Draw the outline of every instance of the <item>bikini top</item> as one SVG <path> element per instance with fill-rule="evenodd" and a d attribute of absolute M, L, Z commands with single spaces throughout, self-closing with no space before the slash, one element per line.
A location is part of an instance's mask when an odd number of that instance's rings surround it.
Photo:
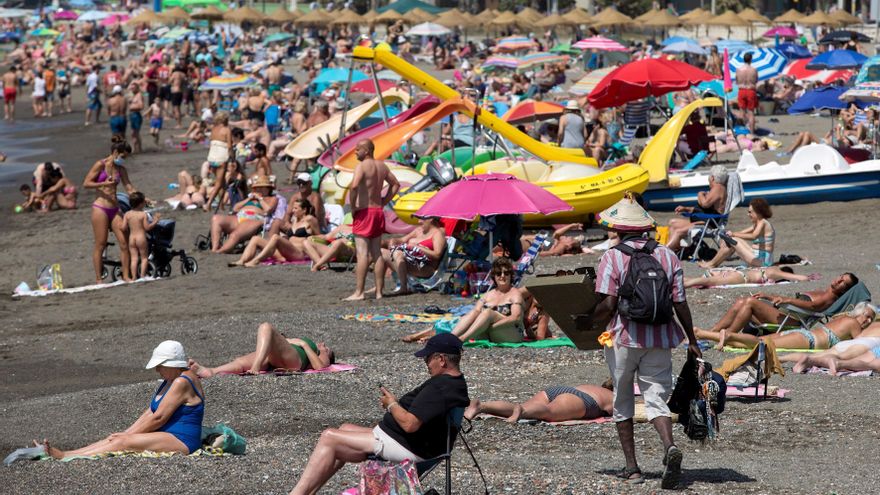
<path fill-rule="evenodd" d="M 423 240 L 418 243 L 419 246 L 422 246 L 429 250 L 433 250 L 434 249 L 433 238 L 429 238 Z"/>
<path fill-rule="evenodd" d="M 775 237 L 775 230 L 772 226 L 768 221 L 764 220 L 767 224 L 770 229 L 770 233 L 756 238 L 750 242 L 754 245 L 758 245 L 762 244 L 771 245 L 774 243 Z"/>
<path fill-rule="evenodd" d="M 297 237 L 304 238 L 309 236 L 309 235 L 306 228 L 304 227 L 299 227 L 291 233 L 292 238 L 293 237 Z"/>
<path fill-rule="evenodd" d="M 109 176 L 108 175 L 105 168 L 102 168 L 99 174 L 98 174 L 96 182 L 103 182 L 107 180 Z M 118 184 L 120 181 L 120 177 L 118 173 L 115 177 L 115 182 Z"/>

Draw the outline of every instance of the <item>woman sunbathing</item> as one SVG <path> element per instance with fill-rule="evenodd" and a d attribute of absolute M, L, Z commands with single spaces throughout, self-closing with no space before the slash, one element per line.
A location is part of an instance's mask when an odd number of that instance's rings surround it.
<path fill-rule="evenodd" d="M 718 342 L 717 348 L 721 349 L 726 345 L 733 347 L 750 349 L 757 345 L 762 338 L 771 339 L 777 348 L 800 349 L 829 349 L 841 341 L 859 337 L 862 332 L 874 320 L 876 313 L 871 305 L 863 302 L 856 305 L 853 310 L 834 317 L 828 324 L 819 323 L 809 330 L 802 328 L 781 331 L 761 338 L 749 334 L 741 333 L 728 333 L 725 329 L 718 332 L 706 331 L 695 328 L 695 334 L 698 339 Z"/>
<path fill-rule="evenodd" d="M 314 272 L 326 269 L 327 263 L 334 260 L 349 261 L 353 259 L 356 253 L 351 224 L 342 224 L 337 227 L 327 234 L 322 236 L 316 235 L 310 237 L 305 240 L 303 246 L 308 256 L 313 262 L 311 269 Z"/>
<path fill-rule="evenodd" d="M 307 237 L 320 232 L 317 219 L 314 215 L 314 209 L 308 200 L 296 199 L 291 204 L 291 228 L 285 235 L 275 234 L 268 239 L 257 236 L 251 238 L 240 258 L 228 266 L 241 266 L 254 267 L 264 260 L 270 258 L 282 262 L 296 261 L 306 259 L 306 252 L 304 248 L 304 242 Z"/>
<path fill-rule="evenodd" d="M 260 176 L 255 179 L 252 185 L 252 192 L 243 200 L 233 206 L 234 215 L 217 214 L 212 217 L 211 232 L 212 251 L 216 253 L 228 253 L 239 243 L 259 232 L 263 227 L 266 217 L 273 213 L 278 201 L 274 194 L 274 185 L 270 178 L 265 176 Z M 221 246 L 221 233 L 227 233 L 228 236 Z"/>
<path fill-rule="evenodd" d="M 819 279 L 818 274 L 803 275 L 795 274 L 792 268 L 787 266 L 781 267 L 770 266 L 770 267 L 740 269 L 730 268 L 712 268 L 706 271 L 703 277 L 685 278 L 685 288 L 700 287 L 704 288 L 728 285 L 749 284 L 760 284 L 777 283 L 781 281 L 810 281 Z"/>
<path fill-rule="evenodd" d="M 755 198 L 749 202 L 748 214 L 752 224 L 749 228 L 736 232 L 727 232 L 727 237 L 722 236 L 720 248 L 714 258 L 707 262 L 700 262 L 699 265 L 704 268 L 712 268 L 717 267 L 735 253 L 749 266 L 767 267 L 772 265 L 775 240 L 775 230 L 768 220 L 772 217 L 772 211 L 767 201 L 763 198 Z"/>
<path fill-rule="evenodd" d="M 399 288 L 395 294 L 409 294 L 408 279 L 409 274 L 418 277 L 430 277 L 437 269 L 446 249 L 446 241 L 445 232 L 438 218 L 430 217 L 420 219 L 419 227 L 400 239 L 392 239 L 389 250 L 383 249 L 382 254 L 385 259 L 385 263 L 396 273 L 399 280 Z"/>
<path fill-rule="evenodd" d="M 106 452 L 129 451 L 175 452 L 190 454 L 201 447 L 201 428 L 205 405 L 204 391 L 195 370 L 189 368 L 183 346 L 177 341 L 164 341 L 155 348 L 146 369 L 155 369 L 163 380 L 154 394 L 149 406 L 132 425 L 122 432 L 113 433 L 104 439 L 76 450 L 64 451 L 52 446 L 45 439 L 41 444 L 34 441 L 35 448 L 21 449 L 6 459 L 8 463 L 19 458 L 28 458 L 47 454 L 57 459 L 81 456 L 92 456 Z"/>
<path fill-rule="evenodd" d="M 463 341 L 474 339 L 486 338 L 495 343 L 513 342 L 521 342 L 524 337 L 524 300 L 520 291 L 512 285 L 514 271 L 512 263 L 508 258 L 502 257 L 495 260 L 492 267 L 491 276 L 495 287 L 481 297 L 479 301 L 469 313 L 462 317 L 451 332 Z"/>
<path fill-rule="evenodd" d="M 598 418 L 612 415 L 614 395 L 611 381 L 609 380 L 601 386 L 585 384 L 576 387 L 564 386 L 553 386 L 539 392 L 522 404 L 505 401 L 490 401 L 484 402 L 474 399 L 465 411 L 465 418 L 472 419 L 480 414 L 489 414 L 497 416 L 506 417 L 508 422 L 514 423 L 521 419 L 534 419 L 549 422 L 555 422 Z"/>
<path fill-rule="evenodd" d="M 190 367 L 200 378 L 208 378 L 218 374 L 239 374 L 244 373 L 255 374 L 272 369 L 279 369 L 295 371 L 316 370 L 326 368 L 335 362 L 335 353 L 322 342 L 316 343 L 309 339 L 287 338 L 279 332 L 267 321 L 259 325 L 257 333 L 256 351 L 236 358 L 232 361 L 217 367 L 211 368 L 201 365 L 193 360 L 188 361 Z"/>
<path fill-rule="evenodd" d="M 194 209 L 203 206 L 205 203 L 208 190 L 207 186 L 205 185 L 201 176 L 192 176 L 187 170 L 183 170 L 178 173 L 178 194 L 166 200 L 170 205 L 176 208 L 189 209 Z"/>
<path fill-rule="evenodd" d="M 860 366 L 855 369 L 850 367 L 854 362 L 861 363 L 866 361 L 870 362 L 880 357 L 880 323 L 874 323 L 869 326 L 856 338 L 838 343 L 829 350 L 818 353 L 799 353 L 787 354 L 779 357 L 780 361 L 796 363 L 793 368 L 794 373 L 802 373 L 814 366 L 827 367 L 832 374 L 836 374 L 838 369 L 849 369 L 855 371 L 860 371 L 864 369 L 873 369 Z M 841 366 L 842 362 L 847 366 Z"/>

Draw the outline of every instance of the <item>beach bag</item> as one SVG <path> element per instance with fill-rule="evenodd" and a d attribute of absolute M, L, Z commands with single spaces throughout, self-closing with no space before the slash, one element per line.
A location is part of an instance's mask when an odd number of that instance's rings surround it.
<path fill-rule="evenodd" d="M 368 460 L 361 463 L 359 468 L 360 476 L 359 491 L 360 495 L 424 495 L 420 484 L 415 464 L 408 460 L 400 462 L 391 462 L 380 460 Z"/>
<path fill-rule="evenodd" d="M 203 445 L 209 445 L 215 447 L 222 448 L 224 453 L 239 455 L 245 454 L 247 441 L 230 427 L 223 423 L 219 423 L 212 427 L 202 426 L 201 440 Z"/>
<path fill-rule="evenodd" d="M 63 289 L 63 284 L 61 274 L 61 268 L 59 263 L 48 265 L 44 265 L 37 270 L 37 284 L 40 289 L 45 290 L 58 290 Z"/>
<path fill-rule="evenodd" d="M 667 323 L 672 319 L 673 309 L 670 284 L 667 275 L 660 262 L 652 256 L 653 251 L 659 246 L 655 240 L 649 240 L 643 247 L 637 249 L 622 242 L 614 247 L 630 257 L 628 270 L 623 283 L 618 292 L 619 299 L 618 310 L 621 316 L 631 321 L 650 324 L 660 324 Z"/>

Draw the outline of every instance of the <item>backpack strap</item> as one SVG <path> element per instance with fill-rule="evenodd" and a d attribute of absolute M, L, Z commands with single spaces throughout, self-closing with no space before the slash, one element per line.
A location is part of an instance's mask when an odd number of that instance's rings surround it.
<path fill-rule="evenodd" d="M 616 249 L 631 257 L 634 253 L 635 252 L 635 248 L 626 244 L 624 243 L 626 242 L 621 242 L 616 245 L 613 249 Z"/>
<path fill-rule="evenodd" d="M 653 239 L 649 239 L 643 247 L 642 250 L 648 254 L 650 254 L 660 245 Z"/>

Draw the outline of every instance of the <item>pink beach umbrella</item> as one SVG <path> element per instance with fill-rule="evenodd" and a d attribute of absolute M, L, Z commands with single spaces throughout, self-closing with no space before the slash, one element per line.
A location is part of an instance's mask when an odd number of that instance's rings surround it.
<path fill-rule="evenodd" d="M 420 217 L 435 217 L 473 220 L 477 215 L 486 216 L 504 214 L 543 214 L 547 215 L 558 212 L 572 210 L 573 208 L 553 194 L 538 186 L 521 180 L 510 174 L 481 174 L 463 176 L 460 180 L 443 188 L 428 200 L 413 216 Z"/>
<path fill-rule="evenodd" d="M 600 51 L 627 51 L 628 49 L 620 43 L 614 40 L 599 35 L 581 40 L 572 45 L 572 49 L 589 50 L 594 49 Z"/>
<path fill-rule="evenodd" d="M 110 26 L 114 24 L 120 23 L 124 23 L 129 20 L 129 16 L 125 14 L 113 14 L 103 19 L 100 23 L 101 26 Z"/>
<path fill-rule="evenodd" d="M 76 12 L 68 10 L 59 10 L 53 14 L 53 18 L 58 21 L 72 21 L 77 19 L 78 15 Z"/>
<path fill-rule="evenodd" d="M 777 36 L 781 38 L 788 38 L 792 39 L 800 37 L 795 28 L 787 26 L 776 26 L 767 31 L 763 33 L 762 37 L 767 38 L 773 38 Z"/>

